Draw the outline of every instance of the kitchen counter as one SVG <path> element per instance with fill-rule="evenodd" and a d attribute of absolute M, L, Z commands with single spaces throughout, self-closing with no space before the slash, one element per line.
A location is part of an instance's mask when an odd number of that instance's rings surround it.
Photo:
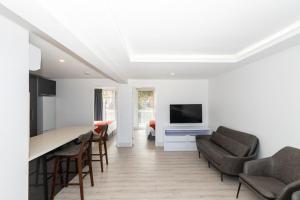
<path fill-rule="evenodd" d="M 82 134 L 86 133 L 94 129 L 92 125 L 90 126 L 73 126 L 56 129 L 44 132 L 45 133 L 30 138 L 29 155 L 29 161 L 30 161 L 43 155 L 67 143 L 77 138 Z"/>

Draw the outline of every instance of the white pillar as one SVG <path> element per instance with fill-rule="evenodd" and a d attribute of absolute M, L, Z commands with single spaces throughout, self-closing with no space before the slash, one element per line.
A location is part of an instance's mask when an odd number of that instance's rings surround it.
<path fill-rule="evenodd" d="M 28 31 L 17 25 L 1 15 L 0 16 L 0 90 L 1 94 L 0 101 L 0 134 L 1 138 L 0 147 L 0 154 L 1 162 L 0 169 L 1 173 L 0 188 L 1 188 L 0 193 L 1 199 L 25 200 L 28 199 L 28 166 L 29 132 L 29 72 L 28 67 L 29 49 L 29 35 Z"/>
<path fill-rule="evenodd" d="M 117 114 L 118 112 L 117 129 L 117 143 L 118 147 L 130 147 L 132 146 L 133 128 L 133 101 L 132 103 L 133 95 L 133 90 L 131 86 L 127 84 L 120 84 L 118 90 L 118 106 L 117 110 L 118 108 Z"/>

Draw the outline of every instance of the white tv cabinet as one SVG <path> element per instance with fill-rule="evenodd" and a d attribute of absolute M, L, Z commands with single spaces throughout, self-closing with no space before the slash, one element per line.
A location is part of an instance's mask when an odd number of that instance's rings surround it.
<path fill-rule="evenodd" d="M 200 126 L 176 125 L 169 125 L 171 126 L 167 126 L 164 130 L 164 151 L 197 151 L 196 141 L 195 140 L 195 136 L 200 135 L 207 135 L 211 134 L 209 129 L 199 125 Z"/>

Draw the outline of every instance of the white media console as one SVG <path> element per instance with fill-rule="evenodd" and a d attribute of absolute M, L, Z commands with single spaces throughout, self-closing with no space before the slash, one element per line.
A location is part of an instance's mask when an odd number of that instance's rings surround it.
<path fill-rule="evenodd" d="M 164 130 L 164 151 L 196 151 L 197 149 L 195 138 L 195 136 L 200 135 L 207 135 L 211 134 L 209 129 L 202 126 L 184 126 L 180 125 L 176 126 L 177 125 L 173 125 L 166 127 Z"/>

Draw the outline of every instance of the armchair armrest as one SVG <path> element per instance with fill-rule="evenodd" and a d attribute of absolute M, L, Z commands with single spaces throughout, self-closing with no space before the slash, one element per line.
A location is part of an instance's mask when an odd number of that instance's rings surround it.
<path fill-rule="evenodd" d="M 269 158 L 265 158 L 256 160 L 249 161 L 244 164 L 243 173 L 247 175 L 261 176 L 268 175 L 270 172 L 270 168 L 272 159 L 271 157 L 267 157 Z"/>
<path fill-rule="evenodd" d="M 300 190 L 297 191 L 292 194 L 292 198 L 290 199 L 295 200 L 300 200 Z"/>
<path fill-rule="evenodd" d="M 300 190 L 300 180 L 298 180 L 293 182 L 286 185 L 286 186 L 283 190 L 279 197 L 278 196 L 278 200 L 291 200 L 291 199 L 293 192 L 295 192 L 299 190 Z"/>
<path fill-rule="evenodd" d="M 243 167 L 245 162 L 252 160 L 256 157 L 256 155 L 252 155 L 247 157 L 243 157 L 227 156 L 223 157 L 222 168 L 224 171 L 225 172 L 232 175 L 237 175 L 243 171 Z"/>

